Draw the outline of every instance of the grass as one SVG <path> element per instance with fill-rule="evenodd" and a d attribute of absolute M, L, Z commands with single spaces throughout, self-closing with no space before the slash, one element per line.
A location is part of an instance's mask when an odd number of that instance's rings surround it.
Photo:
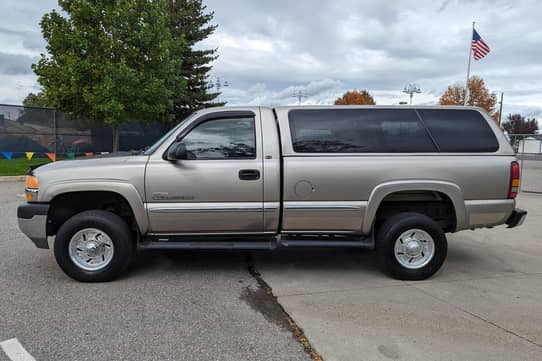
<path fill-rule="evenodd" d="M 35 158 L 28 160 L 25 158 L 14 158 L 10 160 L 6 159 L 0 159 L 0 176 L 10 176 L 25 175 L 27 170 L 29 166 L 47 163 L 49 163 L 52 161 L 48 158 Z M 61 160 L 61 158 L 57 158 L 57 160 Z"/>

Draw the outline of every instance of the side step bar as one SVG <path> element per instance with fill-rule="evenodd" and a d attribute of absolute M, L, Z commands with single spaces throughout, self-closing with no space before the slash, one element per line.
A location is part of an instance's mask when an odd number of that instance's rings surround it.
<path fill-rule="evenodd" d="M 320 248 L 335 248 L 333 247 L 342 248 L 373 248 L 373 242 L 368 239 L 366 241 L 365 239 L 348 241 L 321 240 L 296 240 L 282 239 L 278 241 L 280 246 L 287 248 L 309 247 Z"/>
<path fill-rule="evenodd" d="M 139 244 L 139 249 L 142 250 L 272 250 L 277 247 L 276 243 L 270 241 L 252 242 L 213 242 L 199 241 L 195 242 L 185 241 L 144 241 Z"/>
<path fill-rule="evenodd" d="M 347 238 L 343 237 L 339 240 L 327 239 L 301 239 L 297 238 L 293 239 L 272 237 L 273 238 L 260 238 L 257 240 L 238 240 L 240 241 L 216 240 L 197 240 L 183 239 L 183 237 L 152 237 L 143 240 L 137 247 L 141 250 L 273 250 L 277 248 L 357 248 L 371 249 L 374 248 L 374 241 L 369 238 Z"/>

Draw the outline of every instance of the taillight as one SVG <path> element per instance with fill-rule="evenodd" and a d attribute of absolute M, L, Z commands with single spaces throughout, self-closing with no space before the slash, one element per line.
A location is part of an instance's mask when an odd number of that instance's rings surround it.
<path fill-rule="evenodd" d="M 517 161 L 513 161 L 512 163 L 511 161 L 510 181 L 508 199 L 512 199 L 516 198 L 520 185 L 520 169 L 519 165 Z"/>

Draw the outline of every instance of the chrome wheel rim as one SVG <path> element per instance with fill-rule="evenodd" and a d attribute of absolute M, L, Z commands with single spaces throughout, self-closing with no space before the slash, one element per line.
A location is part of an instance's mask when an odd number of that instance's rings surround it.
<path fill-rule="evenodd" d="M 435 244 L 433 238 L 425 231 L 418 229 L 411 229 L 402 233 L 396 240 L 394 250 L 395 257 L 401 266 L 410 269 L 418 269 L 424 267 L 431 261 L 434 256 L 435 250 Z"/>
<path fill-rule="evenodd" d="M 72 236 L 69 245 L 69 256 L 73 263 L 82 269 L 89 271 L 95 271 L 105 268 L 112 260 L 114 252 L 114 245 L 109 235 L 101 230 L 94 228 L 86 228 L 79 231 Z"/>

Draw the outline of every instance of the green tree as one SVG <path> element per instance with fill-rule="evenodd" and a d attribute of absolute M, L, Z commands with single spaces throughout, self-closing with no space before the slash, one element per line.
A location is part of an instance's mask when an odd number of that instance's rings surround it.
<path fill-rule="evenodd" d="M 523 116 L 519 114 L 509 114 L 506 120 L 503 124 L 504 129 L 510 134 L 535 134 L 538 129 L 538 124 L 536 119 L 534 118 L 527 119 Z"/>
<path fill-rule="evenodd" d="M 40 23 L 43 35 L 47 43 L 47 51 L 33 68 L 43 89 L 47 104 L 63 111 L 111 126 L 113 131 L 113 151 L 117 151 L 119 144 L 119 125 L 132 119 L 153 120 L 166 116 L 175 87 L 174 76 L 181 59 L 178 54 L 183 45 L 181 40 L 173 40 L 168 28 L 168 19 L 164 0 L 58 0 L 63 13 L 54 10 L 44 15 Z"/>
<path fill-rule="evenodd" d="M 45 98 L 43 93 L 41 92 L 36 93 L 38 94 L 30 93 L 28 94 L 22 102 L 23 106 L 30 107 L 43 107 L 47 106 Z"/>
<path fill-rule="evenodd" d="M 207 107 L 224 105 L 224 103 L 212 102 L 220 94 L 212 91 L 212 86 L 209 81 L 209 72 L 212 68 L 210 63 L 217 58 L 216 49 L 205 49 L 195 48 L 196 44 L 203 40 L 215 31 L 217 26 L 211 23 L 214 13 L 205 11 L 207 7 L 203 5 L 201 0 L 167 0 L 167 10 L 169 17 L 169 27 L 174 40 L 187 43 L 186 47 L 178 45 L 176 56 L 184 61 L 177 66 L 175 79 L 176 81 L 175 94 L 173 98 L 173 114 L 176 121 L 180 121 L 195 110 Z"/>

